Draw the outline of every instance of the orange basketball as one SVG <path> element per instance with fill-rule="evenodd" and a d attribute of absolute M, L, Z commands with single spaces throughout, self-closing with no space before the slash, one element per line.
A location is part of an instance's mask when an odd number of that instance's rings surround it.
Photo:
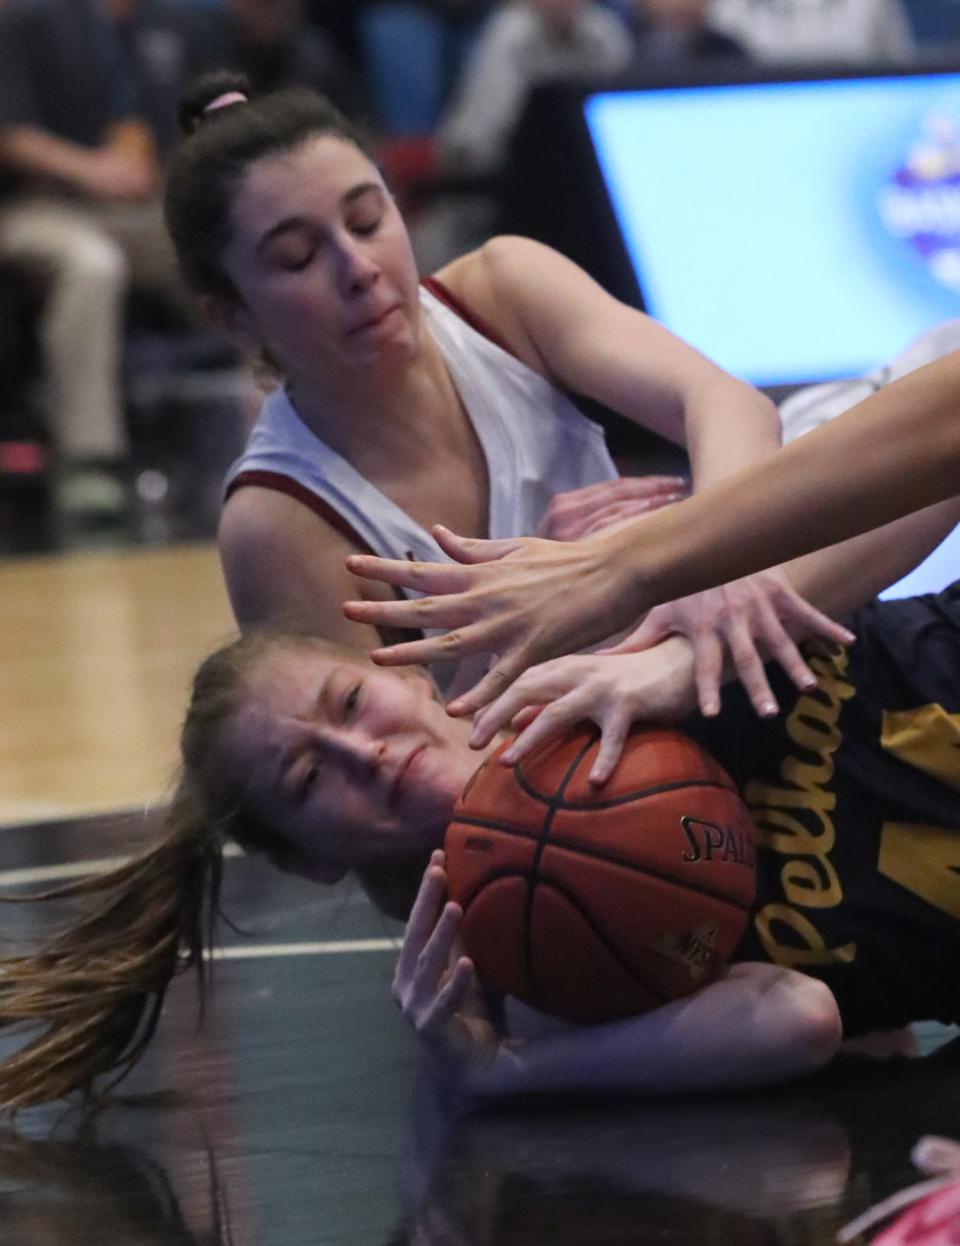
<path fill-rule="evenodd" d="M 547 1013 L 587 1024 L 639 1013 L 692 992 L 710 981 L 728 961 L 743 933 L 755 894 L 754 835 L 749 815 L 731 779 L 711 756 L 678 730 L 635 727 L 613 777 L 599 789 L 588 778 L 600 741 L 595 728 L 581 725 L 544 744 L 511 769 L 498 765 L 495 752 L 472 778 L 457 805 L 445 839 L 450 896 L 464 908 L 463 941 L 482 980 Z"/>

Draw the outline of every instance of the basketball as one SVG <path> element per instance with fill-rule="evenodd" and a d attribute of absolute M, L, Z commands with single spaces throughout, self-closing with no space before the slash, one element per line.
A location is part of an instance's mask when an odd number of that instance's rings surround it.
<path fill-rule="evenodd" d="M 463 907 L 462 938 L 481 980 L 543 1011 L 578 1023 L 597 1023 L 639 1013 L 696 991 L 715 977 L 731 956 L 744 931 L 755 893 L 755 845 L 750 817 L 731 779 L 714 759 L 681 731 L 634 727 L 616 771 L 601 789 L 590 784 L 588 777 L 599 746 L 599 733 L 591 726 L 581 725 L 543 744 L 511 769 L 498 764 L 499 749 L 478 769 L 461 796 L 446 835 L 446 862 L 450 897 Z"/>

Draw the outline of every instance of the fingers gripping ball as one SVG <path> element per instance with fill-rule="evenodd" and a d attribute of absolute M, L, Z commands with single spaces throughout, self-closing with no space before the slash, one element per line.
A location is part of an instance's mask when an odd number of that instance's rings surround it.
<path fill-rule="evenodd" d="M 749 816 L 730 778 L 710 755 L 678 730 L 634 728 L 615 773 L 601 790 L 591 785 L 588 777 L 599 745 L 596 730 L 583 725 L 546 742 L 510 770 L 496 763 L 496 753 L 475 773 L 459 801 L 445 839 L 450 896 L 463 907 L 462 941 L 483 980 L 543 1011 L 577 1022 L 596 1023 L 642 1012 L 693 992 L 710 981 L 730 958 L 744 930 L 755 893 L 754 840 Z"/>

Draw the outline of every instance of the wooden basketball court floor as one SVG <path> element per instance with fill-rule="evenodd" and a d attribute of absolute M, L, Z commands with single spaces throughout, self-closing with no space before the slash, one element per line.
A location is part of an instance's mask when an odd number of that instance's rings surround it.
<path fill-rule="evenodd" d="M 399 931 L 352 886 L 322 890 L 235 854 L 227 863 L 223 910 L 236 929 L 223 923 L 213 988 L 201 1026 L 193 981 L 176 982 L 151 1051 L 110 1106 L 90 1123 L 61 1105 L 24 1113 L 0 1130 L 0 1238 L 5 1246 L 308 1246 L 415 1243 L 419 1246 L 604 1246 L 615 1243 L 827 1246 L 843 1223 L 915 1179 L 908 1152 L 924 1132 L 960 1136 L 960 1057 L 949 1041 L 923 1060 L 867 1065 L 848 1059 L 817 1078 L 775 1092 L 658 1102 L 529 1103 L 471 1112 L 433 1084 L 387 990 Z M 0 562 L 0 891 L 14 894 L 103 865 L 150 839 L 174 764 L 177 727 L 193 666 L 232 626 L 213 550 L 200 545 Z M 0 912 L 6 949 L 41 921 L 34 908 L 17 906 Z M 930 1048 L 944 1036 L 926 1031 Z"/>

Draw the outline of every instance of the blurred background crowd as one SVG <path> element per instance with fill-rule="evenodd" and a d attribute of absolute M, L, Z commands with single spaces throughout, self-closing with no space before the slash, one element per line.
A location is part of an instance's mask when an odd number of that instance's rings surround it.
<path fill-rule="evenodd" d="M 960 0 L 0 0 L 0 506 L 5 550 L 66 544 L 106 530 L 146 538 L 208 534 L 219 506 L 219 471 L 241 444 L 246 420 L 259 401 L 241 360 L 198 321 L 179 285 L 160 209 L 164 163 L 176 139 L 175 104 L 189 78 L 210 67 L 241 69 L 258 91 L 301 82 L 326 92 L 368 135 L 406 211 L 422 271 L 430 271 L 498 228 L 498 194 L 514 131 L 532 88 L 543 80 L 583 80 L 595 85 L 636 80 L 646 73 L 697 74 L 707 64 L 734 62 L 884 64 L 956 57 L 960 44 Z"/>

